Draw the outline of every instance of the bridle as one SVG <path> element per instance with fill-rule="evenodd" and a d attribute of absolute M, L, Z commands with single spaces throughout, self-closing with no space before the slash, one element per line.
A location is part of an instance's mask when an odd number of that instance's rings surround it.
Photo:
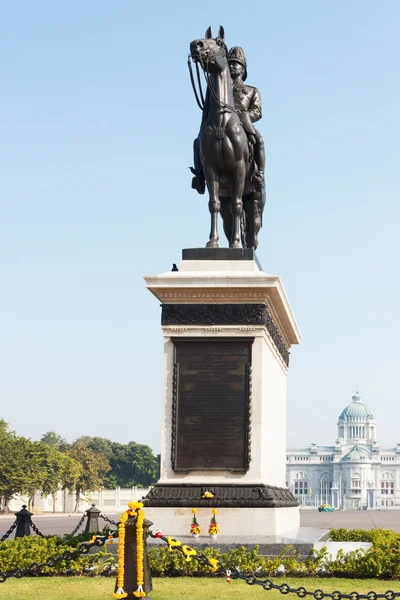
<path fill-rule="evenodd" d="M 237 113 L 237 109 L 233 106 L 221 101 L 218 97 L 212 84 L 209 66 L 210 59 L 212 59 L 223 53 L 222 47 L 219 52 L 212 52 L 206 40 L 207 48 L 206 52 L 196 60 L 190 53 L 188 57 L 188 65 L 192 87 L 196 101 L 200 109 L 204 112 L 205 102 L 201 82 L 199 63 L 200 62 L 207 86 L 213 98 L 219 107 L 224 110 L 228 110 Z M 192 66 L 191 62 L 194 62 L 196 66 L 197 81 L 199 90 L 199 94 L 197 91 L 193 74 Z"/>
<path fill-rule="evenodd" d="M 189 53 L 188 58 L 188 66 L 192 87 L 195 97 L 197 103 L 200 109 L 200 110 L 204 111 L 205 103 L 201 83 L 199 67 L 198 62 Z M 197 91 L 193 74 L 192 63 L 193 61 L 196 66 L 197 79 L 198 85 L 201 101 L 200 101 L 198 92 Z"/>

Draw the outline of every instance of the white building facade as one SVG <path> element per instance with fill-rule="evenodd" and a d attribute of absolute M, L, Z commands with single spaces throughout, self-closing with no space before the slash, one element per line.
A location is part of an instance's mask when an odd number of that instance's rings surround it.
<path fill-rule="evenodd" d="M 337 422 L 338 436 L 334 446 L 319 446 L 313 443 L 310 447 L 288 448 L 286 462 L 286 484 L 303 507 L 316 507 L 321 504 L 330 504 L 337 509 L 375 509 L 400 507 L 400 444 L 393 448 L 378 446 L 375 420 L 357 392 L 352 398 L 352 402 L 342 411 Z"/>

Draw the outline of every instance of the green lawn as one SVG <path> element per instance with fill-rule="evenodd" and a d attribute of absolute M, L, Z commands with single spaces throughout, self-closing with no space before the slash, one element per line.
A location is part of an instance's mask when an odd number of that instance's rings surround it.
<path fill-rule="evenodd" d="M 110 578 L 48 577 L 50 578 L 36 578 L 10 579 L 0 585 L 0 599 L 9 600 L 80 600 L 105 600 L 111 598 L 114 587 L 114 580 Z M 265 591 L 259 586 L 250 586 L 242 581 L 232 581 L 228 584 L 224 579 L 198 578 L 153 578 L 152 600 L 172 600 L 178 598 L 184 598 L 190 600 L 199 600 L 205 598 L 209 600 L 236 600 L 255 600 L 264 598 L 270 600 L 281 600 L 285 597 L 277 591 Z M 355 591 L 362 593 L 373 591 L 381 593 L 387 590 L 400 591 L 400 582 L 394 581 L 340 579 L 281 578 L 274 578 L 275 583 L 287 583 L 294 588 L 302 586 L 311 591 L 318 589 L 328 592 L 338 590 L 347 593 Z M 296 594 L 287 594 L 288 599 L 297 599 Z"/>

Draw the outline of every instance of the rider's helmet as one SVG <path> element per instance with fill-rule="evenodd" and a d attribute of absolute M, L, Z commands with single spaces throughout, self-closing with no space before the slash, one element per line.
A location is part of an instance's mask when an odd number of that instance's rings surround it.
<path fill-rule="evenodd" d="M 237 62 L 243 66 L 244 68 L 243 81 L 245 81 L 247 77 L 247 62 L 245 54 L 242 48 L 238 46 L 233 46 L 229 51 L 227 56 L 228 62 Z"/>

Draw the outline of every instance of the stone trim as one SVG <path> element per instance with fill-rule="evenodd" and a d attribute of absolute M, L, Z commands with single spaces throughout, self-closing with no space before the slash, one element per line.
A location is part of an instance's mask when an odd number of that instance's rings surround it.
<path fill-rule="evenodd" d="M 224 291 L 222 290 L 214 290 L 200 291 L 199 290 L 186 289 L 172 292 L 167 290 L 160 289 L 157 293 L 160 300 L 165 303 L 178 301 L 188 303 L 203 303 L 204 300 L 211 301 L 215 303 L 222 303 L 227 302 L 236 303 L 251 302 L 256 300 L 265 303 L 269 293 L 265 291 L 252 291 L 248 290 L 244 291 L 239 288 L 235 290 Z"/>
<path fill-rule="evenodd" d="M 247 508 L 282 508 L 298 506 L 298 502 L 288 489 L 264 484 L 252 485 L 218 484 L 214 485 L 194 484 L 156 484 L 150 491 L 143 501 L 145 507 L 221 507 L 232 508 L 236 507 Z M 202 498 L 206 491 L 213 493 L 213 498 Z"/>
<path fill-rule="evenodd" d="M 265 304 L 162 304 L 162 326 L 200 326 L 236 325 L 243 326 L 261 325 L 266 328 L 277 350 L 281 356 L 287 367 L 289 364 L 289 350 L 280 333 L 278 327 Z"/>
<path fill-rule="evenodd" d="M 174 362 L 173 369 L 172 397 L 171 425 L 171 458 L 172 468 L 174 469 L 176 454 L 176 419 L 178 395 L 178 383 L 179 365 Z"/>
<path fill-rule="evenodd" d="M 247 421 L 247 426 L 246 431 L 247 443 L 246 470 L 249 470 L 251 461 L 251 437 L 252 415 L 252 365 L 247 363 L 247 388 L 248 386 L 247 395 L 248 400 Z"/>

